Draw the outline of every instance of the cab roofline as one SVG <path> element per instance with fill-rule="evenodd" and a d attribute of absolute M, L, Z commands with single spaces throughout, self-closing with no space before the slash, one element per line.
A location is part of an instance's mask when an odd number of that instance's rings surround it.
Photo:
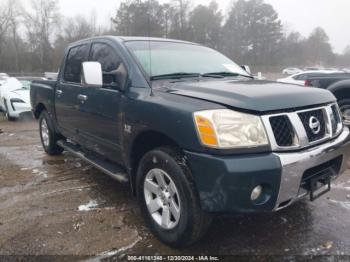
<path fill-rule="evenodd" d="M 141 41 L 151 41 L 164 42 L 181 43 L 186 44 L 199 45 L 196 43 L 174 39 L 162 38 L 151 37 L 133 36 L 120 36 L 107 35 L 103 36 L 93 37 L 85 39 L 83 39 L 72 43 L 68 46 L 74 46 L 88 42 L 92 41 L 103 40 L 113 40 L 119 42 Z"/>

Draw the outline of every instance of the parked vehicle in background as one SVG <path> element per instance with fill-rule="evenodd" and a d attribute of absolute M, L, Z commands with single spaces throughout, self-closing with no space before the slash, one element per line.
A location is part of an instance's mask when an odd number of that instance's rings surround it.
<path fill-rule="evenodd" d="M 5 81 L 5 80 L 9 78 L 9 76 L 5 73 L 0 73 L 0 87 Z"/>
<path fill-rule="evenodd" d="M 0 73 L 0 78 L 5 78 L 3 79 L 8 78 L 9 78 L 9 75 L 5 73 Z"/>
<path fill-rule="evenodd" d="M 56 72 L 45 72 L 44 74 L 46 79 L 51 80 L 57 80 L 58 76 L 58 73 Z"/>
<path fill-rule="evenodd" d="M 338 69 L 340 68 L 325 68 L 321 70 L 330 71 L 339 71 L 344 72 L 341 70 Z"/>
<path fill-rule="evenodd" d="M 15 78 L 7 78 L 4 82 L 0 87 L 0 110 L 5 112 L 6 118 L 10 121 L 14 120 L 19 118 L 22 113 L 31 111 L 30 98 L 30 87 L 31 81 L 25 80 L 20 81 Z"/>
<path fill-rule="evenodd" d="M 305 71 L 288 77 L 275 80 L 278 82 L 292 84 L 298 85 L 305 86 L 305 82 L 307 78 L 313 77 L 326 75 L 328 74 L 341 73 L 343 72 L 337 71 L 331 71 L 320 70 L 316 71 Z"/>
<path fill-rule="evenodd" d="M 61 154 L 66 149 L 121 182 L 129 183 L 139 202 L 143 216 L 155 236 L 168 245 L 180 247 L 192 244 L 204 235 L 211 222 L 211 213 L 230 212 L 270 212 L 280 210 L 307 196 L 314 200 L 330 190 L 330 182 L 345 170 L 349 153 L 349 129 L 343 126 L 335 97 L 326 90 L 294 86 L 268 81 L 257 80 L 227 57 L 212 49 L 192 43 L 173 40 L 136 37 L 109 37 L 87 39 L 71 44 L 66 51 L 57 81 L 35 81 L 31 87 L 31 102 L 34 115 L 39 121 L 39 132 L 44 150 L 51 155 Z"/>
<path fill-rule="evenodd" d="M 287 68 L 282 71 L 283 74 L 292 75 L 297 74 L 303 71 L 302 69 L 296 68 Z"/>
<path fill-rule="evenodd" d="M 304 71 L 316 71 L 323 70 L 323 68 L 317 67 L 306 67 L 305 66 Z"/>
<path fill-rule="evenodd" d="M 334 94 L 337 99 L 344 121 L 345 125 L 350 125 L 350 73 L 342 73 L 344 74 L 339 74 L 323 76 L 313 76 L 307 79 L 305 83 L 306 86 L 310 86 L 329 90 Z"/>
<path fill-rule="evenodd" d="M 21 77 L 16 77 L 17 80 L 22 81 L 28 81 L 30 82 L 44 80 L 48 80 L 47 78 L 43 77 L 36 77 L 28 76 L 25 76 Z"/>

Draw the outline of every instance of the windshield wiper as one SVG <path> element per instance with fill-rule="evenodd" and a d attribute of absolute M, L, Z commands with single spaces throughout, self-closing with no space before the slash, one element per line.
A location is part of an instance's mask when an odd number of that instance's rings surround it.
<path fill-rule="evenodd" d="M 198 77 L 201 75 L 198 73 L 191 73 L 179 72 L 177 73 L 168 74 L 160 75 L 153 76 L 149 79 L 153 80 L 170 79 L 179 79 L 189 77 Z"/>
<path fill-rule="evenodd" d="M 229 72 L 215 72 L 211 73 L 207 73 L 200 75 L 203 77 L 210 77 L 217 78 L 232 77 L 230 76 L 235 77 L 240 76 L 249 78 L 253 79 L 255 77 L 251 76 L 237 73 Z"/>

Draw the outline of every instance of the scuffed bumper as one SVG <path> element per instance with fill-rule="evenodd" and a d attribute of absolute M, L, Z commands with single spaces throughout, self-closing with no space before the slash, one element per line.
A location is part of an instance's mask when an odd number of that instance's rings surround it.
<path fill-rule="evenodd" d="M 282 167 L 281 180 L 281 184 L 275 210 L 281 209 L 293 203 L 294 201 L 307 195 L 308 192 L 299 187 L 304 173 L 312 168 L 333 160 L 339 159 L 339 163 L 335 163 L 335 168 L 338 175 L 343 173 L 347 168 L 347 160 L 350 156 L 349 128 L 345 128 L 341 135 L 336 139 L 305 151 L 293 153 L 284 153 L 276 154 L 280 159 Z"/>
<path fill-rule="evenodd" d="M 341 135 L 333 140 L 318 146 L 298 152 L 270 153 L 251 155 L 219 156 L 215 156 L 190 152 L 185 152 L 189 164 L 193 174 L 200 199 L 202 210 L 209 212 L 266 212 L 279 210 L 290 205 L 297 200 L 305 196 L 307 192 L 301 188 L 301 182 L 306 171 L 323 164 L 336 159 L 340 159 L 339 169 L 337 171 L 337 175 L 345 171 L 346 167 L 346 161 L 350 156 L 350 136 L 349 129 L 345 128 Z M 268 196 L 263 203 L 253 203 L 251 200 L 251 191 L 258 185 L 264 185 Z"/>

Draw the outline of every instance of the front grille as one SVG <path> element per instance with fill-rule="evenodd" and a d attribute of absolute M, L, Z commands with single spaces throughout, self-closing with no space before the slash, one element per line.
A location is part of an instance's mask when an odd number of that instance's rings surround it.
<path fill-rule="evenodd" d="M 339 109 L 336 103 L 316 108 L 310 108 L 309 110 L 295 111 L 270 115 L 265 115 L 261 116 L 270 140 L 271 148 L 276 151 L 282 151 L 306 148 L 333 138 L 340 134 L 342 130 L 342 120 Z"/>
<path fill-rule="evenodd" d="M 326 134 L 326 123 L 325 119 L 324 110 L 322 109 L 318 109 L 320 110 L 309 111 L 303 112 L 298 114 L 306 131 L 309 142 L 315 142 L 324 138 Z M 310 122 L 312 118 L 317 119 L 315 120 L 319 122 L 319 128 L 315 127 L 316 128 L 312 128 Z"/>
<path fill-rule="evenodd" d="M 284 115 L 280 116 L 272 117 L 270 119 L 270 123 L 278 146 L 284 147 L 293 146 L 294 144 L 294 140 L 295 134 L 292 126 L 290 122 L 288 117 Z"/>

